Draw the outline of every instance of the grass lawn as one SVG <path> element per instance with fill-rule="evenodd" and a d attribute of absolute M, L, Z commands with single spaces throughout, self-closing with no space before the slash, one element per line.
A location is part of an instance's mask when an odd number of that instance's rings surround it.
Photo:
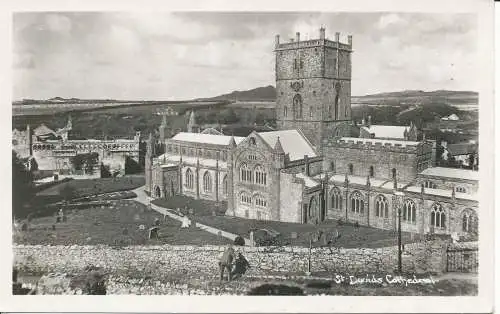
<path fill-rule="evenodd" d="M 191 197 L 180 195 L 176 195 L 167 199 L 156 199 L 151 202 L 154 204 L 165 208 L 174 209 L 180 208 L 183 214 L 188 214 L 189 209 L 194 209 L 194 216 L 212 216 L 212 210 L 215 210 L 217 215 L 224 215 L 227 209 L 227 202 L 225 201 L 218 202 L 207 200 L 197 200 Z"/>
<path fill-rule="evenodd" d="M 69 245 L 94 245 L 99 244 L 112 245 L 175 244 L 179 245 L 186 244 L 196 245 L 213 244 L 227 244 L 232 242 L 224 238 L 220 239 L 216 236 L 196 228 L 188 229 L 181 229 L 178 221 L 170 219 L 163 221 L 163 216 L 153 211 L 148 211 L 146 206 L 130 200 L 115 201 L 113 208 L 90 208 L 66 212 L 68 222 L 60 223 L 55 223 L 55 217 L 46 217 L 34 218 L 30 225 L 30 231 L 25 232 L 15 231 L 13 241 L 18 244 Z M 159 239 L 148 239 L 148 228 L 153 226 L 155 218 L 160 218 L 161 222 L 159 233 Z M 146 230 L 140 230 L 139 225 L 144 225 Z M 123 234 L 126 228 L 128 234 Z M 55 230 L 51 229 L 55 224 Z"/>
<path fill-rule="evenodd" d="M 130 190 L 140 187 L 146 183 L 143 175 L 132 175 L 123 177 L 113 178 L 84 179 L 80 180 L 72 180 L 68 182 L 51 187 L 38 193 L 37 196 L 43 196 L 60 195 L 60 192 L 68 186 L 74 190 L 74 198 L 119 191 Z"/>
<path fill-rule="evenodd" d="M 372 248 L 397 245 L 397 236 L 393 231 L 361 226 L 358 228 L 348 225 L 339 226 L 335 221 L 328 221 L 319 225 L 302 224 L 271 221 L 252 220 L 237 217 L 219 216 L 202 216 L 196 217 L 196 221 L 222 230 L 248 237 L 250 230 L 255 228 L 272 229 L 278 232 L 294 246 L 309 246 L 309 235 L 319 230 L 328 233 L 335 233 L 337 229 L 341 236 L 334 246 L 348 248 L 361 247 Z M 412 241 L 409 233 L 403 233 L 403 243 L 408 243 Z M 289 238 L 292 232 L 296 232 L 298 237 L 294 239 Z"/>

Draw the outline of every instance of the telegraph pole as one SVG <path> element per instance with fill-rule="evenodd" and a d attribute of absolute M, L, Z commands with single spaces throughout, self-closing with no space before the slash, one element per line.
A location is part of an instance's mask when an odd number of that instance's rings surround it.
<path fill-rule="evenodd" d="M 398 202 L 398 273 L 401 274 L 402 272 L 402 240 L 401 219 L 401 213 L 403 202 L 404 193 L 400 191 L 396 191 L 394 194 L 400 198 L 400 202 Z"/>

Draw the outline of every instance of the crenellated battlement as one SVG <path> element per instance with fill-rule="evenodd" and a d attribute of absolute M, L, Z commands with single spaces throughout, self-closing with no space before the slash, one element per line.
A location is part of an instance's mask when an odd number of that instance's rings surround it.
<path fill-rule="evenodd" d="M 420 142 L 410 141 L 385 140 L 377 139 L 354 138 L 344 137 L 330 143 L 328 146 L 334 146 L 346 148 L 363 149 L 386 150 L 405 152 L 415 152 L 421 144 Z"/>
<path fill-rule="evenodd" d="M 338 32 L 335 33 L 335 40 L 330 40 L 325 37 L 325 28 L 321 27 L 319 31 L 319 39 L 305 40 L 306 41 L 300 40 L 300 32 L 297 32 L 295 38 L 293 38 L 288 42 L 280 43 L 280 35 L 276 35 L 275 40 L 275 51 L 281 50 L 294 49 L 307 48 L 320 46 L 324 46 L 352 52 L 352 36 L 348 34 L 348 42 L 344 43 L 340 41 L 340 33 Z"/>

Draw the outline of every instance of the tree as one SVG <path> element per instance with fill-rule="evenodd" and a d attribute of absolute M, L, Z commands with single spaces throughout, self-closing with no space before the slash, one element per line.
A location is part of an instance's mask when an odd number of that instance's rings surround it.
<path fill-rule="evenodd" d="M 13 216 L 17 216 L 22 215 L 22 209 L 25 204 L 29 201 L 34 192 L 33 185 L 33 176 L 31 172 L 27 170 L 24 164 L 20 159 L 15 151 L 12 151 L 12 188 Z"/>

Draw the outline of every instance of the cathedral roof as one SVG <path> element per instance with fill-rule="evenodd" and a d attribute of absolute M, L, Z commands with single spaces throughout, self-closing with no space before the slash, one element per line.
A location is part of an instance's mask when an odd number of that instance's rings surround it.
<path fill-rule="evenodd" d="M 432 167 L 426 169 L 420 173 L 420 175 L 435 176 L 457 179 L 475 180 L 478 181 L 479 179 L 479 173 L 480 172 L 466 169 L 451 168 L 439 167 Z"/>
<path fill-rule="evenodd" d="M 316 157 L 317 155 L 313 147 L 307 140 L 299 131 L 295 130 L 282 130 L 280 131 L 275 131 L 258 133 L 265 142 L 270 145 L 270 147 L 274 148 L 278 139 L 278 137 L 284 152 L 289 155 L 291 161 L 303 159 L 305 155 L 312 157 Z"/>
<path fill-rule="evenodd" d="M 199 143 L 207 144 L 222 145 L 229 145 L 232 136 L 210 134 L 196 133 L 180 132 L 170 139 L 175 141 L 179 141 Z M 236 144 L 238 144 L 245 139 L 243 137 L 234 137 Z"/>
<path fill-rule="evenodd" d="M 387 138 L 400 139 L 404 139 L 404 132 L 408 130 L 409 128 L 405 126 L 378 125 L 373 125 L 369 126 L 363 126 L 362 129 L 372 134 L 374 134 L 375 138 Z"/>

